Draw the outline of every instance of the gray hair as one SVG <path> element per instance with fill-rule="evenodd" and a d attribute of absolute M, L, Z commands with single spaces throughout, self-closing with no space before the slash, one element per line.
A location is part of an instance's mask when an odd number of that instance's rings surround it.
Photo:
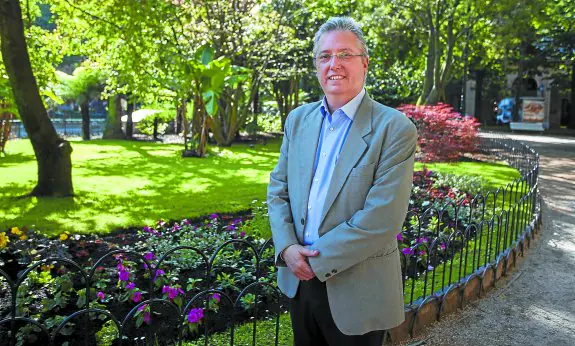
<path fill-rule="evenodd" d="M 325 34 L 329 32 L 336 31 L 348 31 L 354 34 L 357 38 L 360 43 L 362 52 L 366 56 L 368 56 L 368 48 L 365 40 L 364 35 L 359 25 L 356 21 L 349 17 L 332 17 L 319 28 L 314 37 L 313 55 L 316 56 L 318 52 L 320 38 Z"/>

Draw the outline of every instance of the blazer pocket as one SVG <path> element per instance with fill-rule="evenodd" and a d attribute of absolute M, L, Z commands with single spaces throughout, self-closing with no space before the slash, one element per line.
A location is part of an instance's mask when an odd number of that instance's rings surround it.
<path fill-rule="evenodd" d="M 367 164 L 355 167 L 351 170 L 350 175 L 351 176 L 356 177 L 360 177 L 373 176 L 374 173 L 375 163 L 369 163 Z"/>

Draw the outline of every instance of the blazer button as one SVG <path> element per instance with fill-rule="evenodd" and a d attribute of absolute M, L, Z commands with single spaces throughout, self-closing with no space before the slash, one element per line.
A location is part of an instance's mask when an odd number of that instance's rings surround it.
<path fill-rule="evenodd" d="M 301 218 L 301 225 L 305 225 L 305 221 L 304 218 Z"/>
<path fill-rule="evenodd" d="M 326 273 L 325 276 L 326 277 L 328 278 L 332 275 L 330 273 Z"/>
<path fill-rule="evenodd" d="M 335 270 L 334 268 L 332 271 L 332 274 L 336 274 L 337 272 L 336 268 Z"/>

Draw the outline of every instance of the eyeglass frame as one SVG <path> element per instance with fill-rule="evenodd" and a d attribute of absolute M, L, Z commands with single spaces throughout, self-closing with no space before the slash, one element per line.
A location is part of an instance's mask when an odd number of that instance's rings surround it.
<path fill-rule="evenodd" d="M 343 63 L 346 63 L 354 57 L 369 57 L 365 54 L 352 54 L 345 52 L 339 52 L 341 53 L 331 54 L 323 53 L 316 56 L 314 58 L 315 61 L 320 64 L 326 64 L 332 61 L 333 57 L 336 57 L 336 59 Z M 329 56 L 329 59 L 324 61 L 319 60 L 322 59 L 327 59 Z"/>

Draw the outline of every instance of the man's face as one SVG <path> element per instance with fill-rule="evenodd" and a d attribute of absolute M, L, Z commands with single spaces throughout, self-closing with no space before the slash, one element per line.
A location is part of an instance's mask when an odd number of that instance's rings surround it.
<path fill-rule="evenodd" d="M 368 65 L 368 57 L 355 56 L 343 61 L 336 57 L 332 57 L 330 61 L 326 62 L 315 60 L 318 79 L 323 90 L 328 99 L 336 100 L 341 100 L 347 103 L 360 92 L 363 86 Z M 355 55 L 362 54 L 360 42 L 352 32 L 346 31 L 332 31 L 322 35 L 319 41 L 317 55 L 326 54 L 334 55 L 340 53 L 346 53 Z"/>

